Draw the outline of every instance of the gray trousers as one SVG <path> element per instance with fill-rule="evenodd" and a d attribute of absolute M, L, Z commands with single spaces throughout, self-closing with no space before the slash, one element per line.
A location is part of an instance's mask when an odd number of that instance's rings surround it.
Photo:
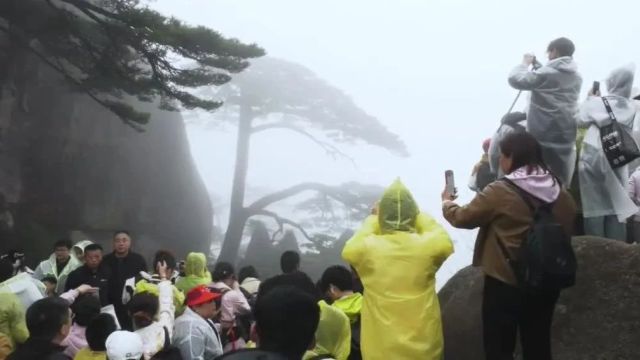
<path fill-rule="evenodd" d="M 626 223 L 619 223 L 617 216 L 613 215 L 614 216 L 592 217 L 584 219 L 584 225 L 585 235 L 596 236 L 626 242 L 627 238 L 626 233 Z"/>

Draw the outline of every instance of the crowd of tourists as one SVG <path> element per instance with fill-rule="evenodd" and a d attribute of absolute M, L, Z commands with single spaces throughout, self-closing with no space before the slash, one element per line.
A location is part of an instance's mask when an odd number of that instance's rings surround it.
<path fill-rule="evenodd" d="M 455 249 L 444 227 L 420 209 L 410 191 L 398 179 L 383 194 L 362 226 L 346 244 L 341 255 L 348 266 L 337 265 L 327 268 L 316 283 L 305 274 L 298 252 L 285 252 L 281 257 L 281 274 L 264 280 L 251 265 L 236 271 L 234 264 L 219 261 L 210 266 L 204 253 L 190 253 L 182 263 L 169 250 L 156 251 L 149 268 L 144 256 L 133 252 L 130 232 L 116 231 L 109 251 L 91 241 L 59 240 L 52 245 L 52 254 L 32 271 L 24 265 L 24 254 L 14 251 L 0 258 L 0 359 L 23 360 L 278 359 L 290 360 L 333 359 L 415 359 L 442 360 L 445 347 L 465 344 L 445 344 L 435 282 L 436 273 Z M 472 173 L 471 187 L 478 193 L 468 205 L 456 204 L 457 191 L 448 184 L 442 194 L 442 215 L 454 228 L 479 229 L 472 263 L 485 272 L 482 306 L 485 359 L 490 360 L 514 360 L 518 333 L 524 360 L 548 360 L 552 358 L 551 327 L 554 309 L 561 291 L 575 283 L 576 266 L 570 236 L 580 232 L 623 240 L 625 220 L 637 214 L 640 195 L 640 171 L 635 172 L 626 186 L 632 152 L 623 165 L 610 159 L 610 146 L 603 146 L 602 129 L 616 122 L 633 135 L 638 111 L 632 99 L 633 70 L 630 66 L 613 71 L 606 83 L 608 94 L 605 98 L 595 86 L 581 107 L 577 104 L 582 82 L 573 59 L 574 45 L 563 37 L 548 45 L 549 61 L 544 67 L 530 54 L 511 74 L 508 81 L 514 88 L 532 92 L 528 113 L 508 113 L 494 138 L 483 143 L 484 155 Z M 576 206 L 576 187 L 581 206 Z"/>

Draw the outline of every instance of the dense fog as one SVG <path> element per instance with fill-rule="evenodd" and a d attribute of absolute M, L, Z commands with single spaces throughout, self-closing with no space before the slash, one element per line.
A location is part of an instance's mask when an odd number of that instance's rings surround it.
<path fill-rule="evenodd" d="M 633 38 L 640 28 L 637 18 L 638 6 L 628 1 L 607 2 L 606 9 L 616 12 L 614 23 L 610 14 L 602 11 L 603 3 L 595 1 L 544 1 L 533 3 L 525 1 L 323 1 L 259 1 L 160 0 L 151 5 L 160 11 L 191 23 L 209 26 L 225 35 L 262 46 L 269 56 L 301 65 L 348 96 L 363 110 L 376 118 L 407 145 L 408 157 L 398 156 L 382 148 L 359 141 L 353 144 L 335 143 L 347 157 L 328 155 L 325 149 L 303 136 L 284 130 L 276 130 L 252 138 L 247 185 L 247 200 L 306 181 L 336 185 L 351 181 L 386 186 L 398 176 L 407 184 L 424 210 L 440 219 L 440 194 L 446 169 L 454 170 L 462 201 L 469 200 L 472 194 L 466 187 L 472 167 L 480 158 L 482 141 L 492 135 L 517 93 L 507 85 L 507 76 L 512 67 L 519 64 L 524 53 L 532 52 L 546 63 L 546 46 L 554 37 L 567 36 L 576 43 L 576 60 L 584 80 L 583 93 L 594 80 L 602 80 L 615 67 L 640 59 L 640 51 Z M 188 133 L 194 158 L 214 202 L 216 227 L 226 228 L 233 173 L 236 131 L 233 124 L 216 125 L 199 120 L 189 122 Z M 456 255 L 450 258 L 440 274 L 440 282 L 470 262 L 474 232 L 450 229 L 456 244 Z M 287 201 L 273 207 L 299 221 L 304 221 L 294 212 L 295 201 Z M 523 109 L 528 101 L 525 94 L 515 108 Z"/>

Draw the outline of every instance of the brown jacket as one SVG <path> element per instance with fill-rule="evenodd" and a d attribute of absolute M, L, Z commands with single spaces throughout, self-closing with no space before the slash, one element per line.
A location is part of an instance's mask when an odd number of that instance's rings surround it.
<path fill-rule="evenodd" d="M 482 267 L 485 274 L 512 285 L 518 285 L 515 276 L 497 241 L 505 245 L 512 259 L 517 258 L 517 252 L 533 221 L 532 213 L 515 189 L 505 182 L 497 181 L 490 184 L 467 205 L 462 207 L 452 202 L 445 202 L 443 206 L 444 217 L 455 227 L 469 229 L 480 228 L 476 242 L 474 252 L 473 265 Z M 555 204 L 553 212 L 556 219 L 565 229 L 568 235 L 573 235 L 576 206 L 570 194 L 563 190 Z"/>

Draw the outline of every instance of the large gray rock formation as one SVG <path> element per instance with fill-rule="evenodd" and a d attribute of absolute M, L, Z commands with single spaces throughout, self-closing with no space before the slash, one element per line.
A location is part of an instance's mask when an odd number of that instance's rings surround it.
<path fill-rule="evenodd" d="M 553 327 L 553 344 L 554 358 L 562 360 L 634 360 L 640 358 L 640 246 L 625 244 L 621 242 L 589 237 L 574 238 L 573 244 L 579 261 L 579 269 L 576 286 L 563 292 L 556 309 Z M 466 268 L 453 277 L 439 293 L 443 317 L 445 340 L 445 360 L 484 360 L 482 343 L 481 314 L 483 275 L 478 269 Z"/>
<path fill-rule="evenodd" d="M 90 238 L 108 244 L 112 231 L 122 228 L 132 230 L 136 239 L 136 248 L 147 256 L 159 248 L 173 249 L 179 254 L 192 250 L 205 251 L 210 241 L 212 224 L 212 211 L 208 195 L 192 159 L 182 118 L 179 113 L 161 112 L 151 104 L 138 105 L 153 113 L 150 121 L 142 134 L 123 124 L 118 118 L 86 96 L 71 91 L 67 84 L 45 66 L 26 56 L 30 61 L 27 71 L 20 63 L 22 78 L 7 76 L 1 79 L 0 124 L 0 190 L 10 202 L 15 220 L 14 234 L 0 244 L 1 250 L 14 247 L 24 248 L 33 261 L 47 255 L 56 237 L 69 235 L 74 230 L 82 232 Z"/>

